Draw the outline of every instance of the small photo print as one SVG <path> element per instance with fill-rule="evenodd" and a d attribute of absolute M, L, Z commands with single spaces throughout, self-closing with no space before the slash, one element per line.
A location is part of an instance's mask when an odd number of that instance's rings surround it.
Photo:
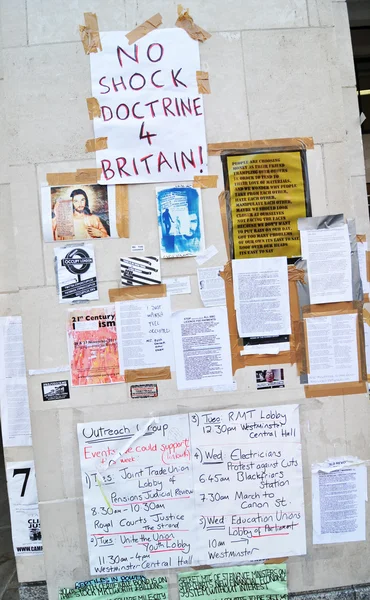
<path fill-rule="evenodd" d="M 256 383 L 257 389 L 285 388 L 284 379 L 284 370 L 279 368 L 279 369 L 256 370 Z"/>
<path fill-rule="evenodd" d="M 69 388 L 69 384 L 68 380 L 58 381 L 48 382 L 42 383 L 42 392 L 44 401 L 60 400 L 69 399 L 70 397 Z"/>

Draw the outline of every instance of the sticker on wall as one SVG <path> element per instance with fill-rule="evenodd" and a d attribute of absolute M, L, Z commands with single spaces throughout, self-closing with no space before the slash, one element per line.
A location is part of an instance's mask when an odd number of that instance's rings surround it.
<path fill-rule="evenodd" d="M 121 279 L 121 284 L 125 286 L 148 285 L 161 284 L 161 276 L 160 261 L 158 256 L 147 256 L 143 257 L 120 257 Z"/>
<path fill-rule="evenodd" d="M 78 246 L 72 245 L 54 249 L 56 265 L 57 280 L 59 299 L 59 303 L 72 303 L 77 300 L 95 300 L 99 299 L 97 286 L 96 267 L 94 248 L 92 244 L 83 244 Z"/>
<path fill-rule="evenodd" d="M 131 398 L 135 399 L 148 398 L 154 398 L 158 397 L 158 388 L 157 384 L 136 384 L 130 386 L 130 394 Z"/>
<path fill-rule="evenodd" d="M 284 369 L 279 368 L 277 369 L 256 370 L 256 384 L 257 390 L 262 389 L 283 388 L 285 387 L 284 378 Z"/>
<path fill-rule="evenodd" d="M 14 553 L 17 556 L 26 556 L 40 554 L 43 552 L 39 513 L 34 461 L 23 461 L 21 462 L 9 462 L 6 466 L 6 473 L 11 519 L 11 525 Z"/>
<path fill-rule="evenodd" d="M 115 186 L 92 184 L 88 185 L 74 184 L 76 185 L 44 187 L 41 188 L 42 218 L 44 241 L 49 242 L 64 240 L 80 240 L 97 239 L 118 237 L 116 226 L 116 207 Z"/>
<path fill-rule="evenodd" d="M 41 384 L 42 388 L 43 400 L 45 401 L 62 400 L 70 398 L 69 388 L 69 384 L 68 380 L 59 380 L 61 381 L 44 382 Z"/>
<path fill-rule="evenodd" d="M 159 187 L 156 189 L 158 222 L 161 253 L 161 258 L 174 258 L 191 256 L 195 256 L 204 251 L 205 247 L 204 229 L 201 198 L 200 191 L 190 186 L 181 185 L 170 187 Z"/>

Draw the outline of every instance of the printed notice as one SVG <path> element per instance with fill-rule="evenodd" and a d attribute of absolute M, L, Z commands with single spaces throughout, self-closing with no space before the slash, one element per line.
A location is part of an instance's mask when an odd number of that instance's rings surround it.
<path fill-rule="evenodd" d="M 178 277 L 164 278 L 162 282 L 166 285 L 167 295 L 169 296 L 174 295 L 187 294 L 191 294 L 191 285 L 189 276 L 182 277 Z"/>
<path fill-rule="evenodd" d="M 76 582 L 75 588 L 63 588 L 59 589 L 59 600 L 73 600 L 78 598 L 87 596 L 99 599 L 109 598 L 111 600 L 123 600 L 124 598 L 132 600 L 168 600 L 168 589 L 166 577 L 146 578 L 145 576 L 133 575 L 131 576 L 120 576 L 94 579 L 90 581 Z"/>
<path fill-rule="evenodd" d="M 203 564 L 220 564 L 264 559 L 282 556 L 306 554 L 305 525 L 301 449 L 298 404 L 263 408 L 198 412 L 190 415 L 190 425 L 196 510 L 200 517 L 201 538 L 206 553 Z"/>
<path fill-rule="evenodd" d="M 176 368 L 177 386 L 179 390 L 192 389 L 222 385 L 232 385 L 233 381 L 231 367 L 231 360 L 229 334 L 226 308 L 222 307 L 192 309 L 173 313 L 172 320 L 173 336 L 176 341 L 174 345 Z"/>
<path fill-rule="evenodd" d="M 229 181 L 232 234 L 233 258 L 237 259 L 244 258 L 288 256 L 286 257 L 300 256 L 300 242 L 296 219 L 307 216 L 303 168 L 303 163 L 306 159 L 304 153 L 297 152 L 279 152 L 226 156 L 226 164 Z"/>
<path fill-rule="evenodd" d="M 146 285 L 161 284 L 161 278 L 160 261 L 158 256 L 147 256 L 143 257 L 124 257 L 120 258 L 121 278 L 121 285 L 126 286 Z"/>
<path fill-rule="evenodd" d="M 101 117 L 93 119 L 95 138 L 108 138 L 106 148 L 96 151 L 97 167 L 102 169 L 101 183 L 122 184 L 192 180 L 194 175 L 207 174 L 207 150 L 202 96 L 198 91 L 195 71 L 200 70 L 199 43 L 191 38 L 184 30 L 176 27 L 167 29 L 156 29 L 130 45 L 123 31 L 100 32 L 102 51 L 90 54 L 92 89 L 92 96 L 97 99 L 101 109 Z"/>
<path fill-rule="evenodd" d="M 21 462 L 11 462 L 6 464 L 6 475 L 10 508 L 11 524 L 14 553 L 17 556 L 25 556 L 41 554 L 43 550 L 42 544 L 36 483 L 34 461 L 23 461 Z"/>
<path fill-rule="evenodd" d="M 0 399 L 2 435 L 4 447 L 21 446 L 32 446 L 30 416 L 25 361 L 23 342 L 22 320 L 20 316 L 0 317 Z"/>
<path fill-rule="evenodd" d="M 322 544 L 361 541 L 366 540 L 366 527 L 365 502 L 367 498 L 367 468 L 364 462 L 354 457 L 340 457 L 329 459 L 322 464 L 313 465 L 312 474 L 313 539 L 313 544 Z"/>
<path fill-rule="evenodd" d="M 238 331 L 240 337 L 267 337 L 290 334 L 291 330 L 287 261 L 285 256 L 275 258 L 261 258 L 232 261 L 234 294 Z"/>
<path fill-rule="evenodd" d="M 54 249 L 56 265 L 57 283 L 60 303 L 71 303 L 77 300 L 95 300 L 99 299 L 97 285 L 96 264 L 93 244 L 85 244 L 78 246 L 68 246 Z"/>
<path fill-rule="evenodd" d="M 144 299 L 140 300 L 117 302 L 116 307 L 118 341 L 120 372 L 124 373 L 125 369 L 134 369 L 173 366 L 173 350 L 171 328 L 171 313 L 170 298 L 164 298 Z"/>
<path fill-rule="evenodd" d="M 332 228 L 301 230 L 300 234 L 306 252 L 310 299 L 310 304 L 317 304 L 349 301 L 353 300 L 352 285 L 351 251 L 347 224 Z"/>
<path fill-rule="evenodd" d="M 209 268 L 202 268 L 197 270 L 199 291 L 202 302 L 205 307 L 216 306 L 226 306 L 225 286 L 224 281 L 220 275 L 220 272 L 223 271 L 223 267 L 211 267 Z"/>
<path fill-rule="evenodd" d="M 191 531 L 195 521 L 191 464 L 188 414 L 146 419 L 137 419 L 79 424 L 78 429 L 90 570 L 92 575 L 101 575 L 157 569 L 189 567 L 193 564 L 193 554 L 198 540 Z"/>
<path fill-rule="evenodd" d="M 124 377 L 120 375 L 115 308 L 114 304 L 86 309 L 72 309 L 68 311 L 69 315 L 67 328 L 68 338 L 68 347 L 72 382 L 72 386 L 94 385 L 124 382 Z"/>
<path fill-rule="evenodd" d="M 363 290 L 363 294 L 369 294 L 370 290 L 370 282 L 367 281 L 367 271 L 366 258 L 366 254 L 368 247 L 367 241 L 362 242 L 357 242 L 357 248 L 360 273 Z"/>
<path fill-rule="evenodd" d="M 254 565 L 240 566 L 178 573 L 179 599 L 184 600 L 196 598 L 200 600 L 220 600 L 228 598 L 230 600 L 258 600 L 270 598 L 276 600 L 287 600 L 288 596 L 286 564 L 276 565 L 267 565 L 260 564 Z"/>
<path fill-rule="evenodd" d="M 59 380 L 61 381 L 46 382 L 41 384 L 42 388 L 43 401 L 65 400 L 70 398 L 69 388 L 69 384 L 68 380 Z"/>
<path fill-rule="evenodd" d="M 357 336 L 358 316 L 356 312 L 349 314 L 316 317 L 316 316 L 304 318 L 307 338 L 309 370 L 308 379 L 309 384 L 320 384 L 350 382 L 356 382 L 360 380 Z"/>

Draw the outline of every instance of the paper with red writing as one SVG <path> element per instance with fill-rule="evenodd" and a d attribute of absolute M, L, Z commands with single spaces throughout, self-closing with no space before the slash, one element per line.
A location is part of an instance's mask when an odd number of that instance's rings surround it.
<path fill-rule="evenodd" d="M 191 468 L 188 414 L 154 418 L 93 422 L 78 425 L 78 432 L 87 535 L 91 575 L 123 573 L 156 569 L 188 567 L 192 565 L 197 543 L 193 528 L 195 524 Z"/>
<path fill-rule="evenodd" d="M 107 137 L 107 148 L 96 151 L 97 168 L 103 168 L 100 183 L 118 184 L 193 180 L 195 174 L 207 174 L 207 150 L 202 96 L 198 91 L 195 71 L 200 70 L 199 44 L 179 28 L 154 30 L 130 46 L 124 32 L 117 31 L 100 33 L 103 51 L 90 54 L 92 94 L 98 101 L 101 108 L 101 117 L 94 119 L 95 138 Z"/>
<path fill-rule="evenodd" d="M 120 375 L 115 308 L 114 304 L 103 306 L 69 310 L 67 330 L 69 356 L 72 382 L 72 386 L 94 385 L 125 382 L 124 376 Z"/>

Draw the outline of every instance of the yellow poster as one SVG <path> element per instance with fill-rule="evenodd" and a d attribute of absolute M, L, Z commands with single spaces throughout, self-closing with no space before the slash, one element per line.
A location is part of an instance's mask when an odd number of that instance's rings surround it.
<path fill-rule="evenodd" d="M 307 216 L 301 154 L 297 152 L 281 152 L 250 154 L 234 156 L 227 156 L 227 169 L 229 178 L 230 206 L 234 252 L 234 258 L 276 257 L 283 256 L 291 257 L 300 256 L 300 239 L 297 223 L 298 218 Z"/>

